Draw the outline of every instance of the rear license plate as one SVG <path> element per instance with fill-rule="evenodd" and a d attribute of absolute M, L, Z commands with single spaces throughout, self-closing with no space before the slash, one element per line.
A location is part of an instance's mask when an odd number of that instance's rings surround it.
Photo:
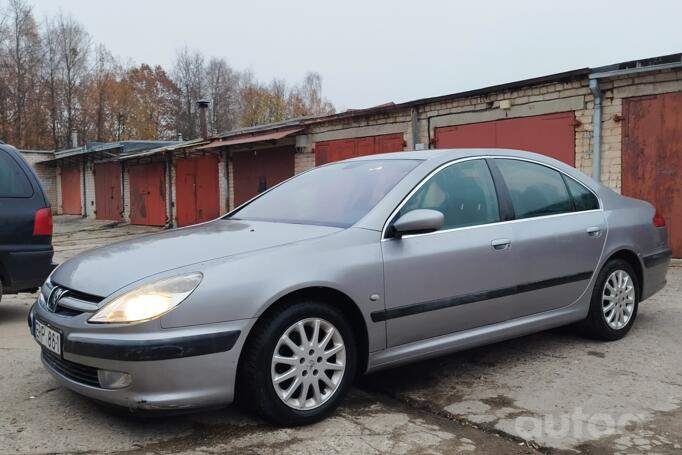
<path fill-rule="evenodd" d="M 49 350 L 58 355 L 61 355 L 61 333 L 49 327 L 37 320 L 33 321 L 35 327 L 34 332 L 34 336 L 37 342 Z"/>

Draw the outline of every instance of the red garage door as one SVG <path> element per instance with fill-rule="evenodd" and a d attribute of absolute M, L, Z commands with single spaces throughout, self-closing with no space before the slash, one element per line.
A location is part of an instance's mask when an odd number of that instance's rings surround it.
<path fill-rule="evenodd" d="M 152 163 L 148 164 L 129 166 L 130 194 L 130 216 L 132 224 L 137 224 L 159 226 L 166 224 L 166 190 L 165 167 L 164 163 Z"/>
<path fill-rule="evenodd" d="M 176 196 L 177 222 L 180 227 L 210 220 L 219 217 L 218 157 L 213 155 L 178 160 L 175 165 L 176 173 Z"/>
<path fill-rule="evenodd" d="M 670 93 L 655 96 L 627 99 L 623 101 L 622 154 L 622 190 L 623 194 L 648 201 L 654 205 L 666 219 L 670 243 L 675 258 L 682 258 L 682 185 L 679 180 L 682 175 L 682 93 Z"/>
<path fill-rule="evenodd" d="M 435 129 L 436 148 L 479 148 L 483 147 L 519 149 L 543 154 L 564 162 L 573 166 L 575 165 L 575 116 L 573 112 L 552 114 L 446 127 Z"/>
<path fill-rule="evenodd" d="M 358 138 L 317 142 L 315 145 L 315 153 L 316 165 L 320 165 L 336 161 L 362 156 L 380 153 L 396 152 L 404 150 L 404 141 L 402 133 Z"/>
<path fill-rule="evenodd" d="M 79 165 L 71 165 L 69 166 L 63 166 L 61 170 L 61 182 L 62 204 L 62 210 L 64 214 L 81 215 L 81 174 Z"/>
<path fill-rule="evenodd" d="M 94 171 L 95 173 L 95 180 L 96 218 L 104 220 L 121 220 L 121 172 L 119 163 L 101 163 L 95 165 Z"/>
<path fill-rule="evenodd" d="M 234 203 L 235 207 L 240 205 L 269 188 L 293 176 L 294 172 L 294 147 L 287 146 L 264 150 L 244 152 L 236 152 L 232 154 L 232 159 L 234 179 Z"/>

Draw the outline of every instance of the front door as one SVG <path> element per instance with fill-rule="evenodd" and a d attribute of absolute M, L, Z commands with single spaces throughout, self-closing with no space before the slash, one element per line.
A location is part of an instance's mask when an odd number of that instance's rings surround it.
<path fill-rule="evenodd" d="M 500 290 L 513 288 L 518 281 L 518 270 L 512 258 L 514 238 L 512 223 L 500 223 L 501 218 L 495 186 L 485 159 L 477 159 L 456 162 L 438 171 L 417 188 L 400 209 L 394 220 L 413 209 L 433 209 L 443 212 L 445 219 L 444 226 L 437 232 L 385 239 L 381 242 L 384 261 L 386 311 L 373 315 L 374 320 L 386 320 L 388 346 L 394 346 L 502 321 L 509 319 L 512 296 L 500 294 Z"/>

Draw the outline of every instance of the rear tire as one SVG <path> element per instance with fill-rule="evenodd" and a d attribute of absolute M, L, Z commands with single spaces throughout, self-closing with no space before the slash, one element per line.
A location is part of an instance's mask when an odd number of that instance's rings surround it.
<path fill-rule="evenodd" d="M 614 341 L 623 338 L 631 329 L 636 319 L 638 308 L 640 289 L 636 273 L 629 263 L 621 259 L 614 259 L 607 262 L 598 275 L 593 292 L 588 317 L 584 323 L 584 326 L 591 337 L 606 341 Z"/>
<path fill-rule="evenodd" d="M 343 314 L 333 306 L 314 301 L 303 301 L 286 306 L 270 313 L 253 328 L 242 353 L 238 376 L 237 399 L 266 420 L 282 426 L 295 426 L 311 424 L 322 420 L 335 410 L 350 388 L 357 370 L 357 349 L 352 328 Z"/>

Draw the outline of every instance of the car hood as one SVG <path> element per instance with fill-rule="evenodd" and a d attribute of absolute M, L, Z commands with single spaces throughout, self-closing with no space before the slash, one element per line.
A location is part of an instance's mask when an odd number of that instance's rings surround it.
<path fill-rule="evenodd" d="M 188 265 L 302 241 L 338 232 L 340 228 L 320 226 L 236 220 L 217 220 L 207 223 L 185 228 L 171 230 L 109 245 L 85 252 L 67 261 L 57 268 L 51 278 L 53 283 L 84 293 L 104 297 L 123 287 L 146 277 Z"/>

